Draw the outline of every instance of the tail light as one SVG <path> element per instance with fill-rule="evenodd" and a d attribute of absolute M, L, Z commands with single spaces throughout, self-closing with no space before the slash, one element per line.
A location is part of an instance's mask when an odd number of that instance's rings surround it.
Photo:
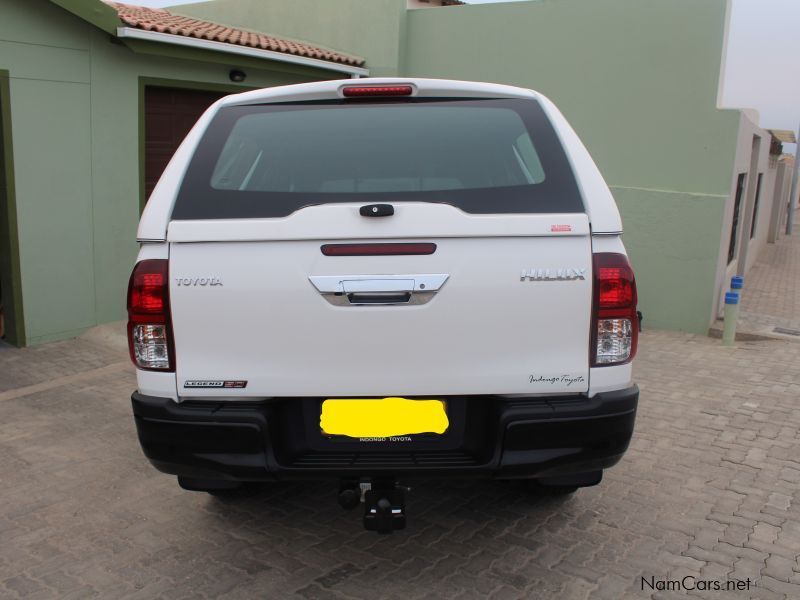
<path fill-rule="evenodd" d="M 321 246 L 322 253 L 326 256 L 387 256 L 410 255 L 430 255 L 435 253 L 437 246 L 433 243 L 379 243 L 377 244 L 365 243 L 363 244 L 325 244 Z"/>
<path fill-rule="evenodd" d="M 410 96 L 414 93 L 411 85 L 395 85 L 393 86 L 345 86 L 342 90 L 343 97 L 352 98 L 391 96 Z"/>
<path fill-rule="evenodd" d="M 595 253 L 594 258 L 594 270 L 593 310 L 591 340 L 591 366 L 609 366 L 627 363 L 635 356 L 638 339 L 637 297 L 635 279 L 630 263 L 624 254 L 612 253 Z"/>
<path fill-rule="evenodd" d="M 127 329 L 130 354 L 133 362 L 138 368 L 170 372 L 175 370 L 174 353 L 170 315 L 168 284 L 168 261 L 164 259 L 148 259 L 137 263 L 132 273 L 128 287 L 127 306 L 129 316 Z"/>

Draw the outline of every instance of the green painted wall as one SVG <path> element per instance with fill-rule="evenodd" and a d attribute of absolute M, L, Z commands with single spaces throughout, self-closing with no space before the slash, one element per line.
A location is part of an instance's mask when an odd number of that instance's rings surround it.
<path fill-rule="evenodd" d="M 212 2 L 179 5 L 169 9 L 176 13 L 230 25 L 274 34 L 278 36 L 302 40 L 333 49 L 367 58 L 371 76 L 398 75 L 404 41 L 404 29 L 406 18 L 406 0 L 216 0 Z"/>
<path fill-rule="evenodd" d="M 726 0 L 543 0 L 539 1 L 464 6 L 409 11 L 402 71 L 407 75 L 490 81 L 534 88 L 551 98 L 567 117 L 588 148 L 618 199 L 625 226 L 625 243 L 636 266 L 642 308 L 649 326 L 704 332 L 708 327 L 712 309 L 723 206 L 728 196 L 739 121 L 739 111 L 720 111 L 715 107 L 723 44 Z"/>
<path fill-rule="evenodd" d="M 28 343 L 34 343 L 43 337 L 79 331 L 94 324 L 94 284 L 92 239 L 89 82 L 90 72 L 88 29 L 77 18 L 71 27 L 66 27 L 60 11 L 40 0 L 33 0 L 25 4 L 11 0 L 0 0 L 0 67 L 9 71 L 20 262 L 25 327 Z"/>
<path fill-rule="evenodd" d="M 181 58 L 133 52 L 104 33 L 45 0 L 0 0 L 0 70 L 8 70 L 14 143 L 15 175 L 25 328 L 29 345 L 69 337 L 94 325 L 123 318 L 127 280 L 138 249 L 135 239 L 140 207 L 139 138 L 139 91 L 141 78 L 170 85 L 189 85 L 204 89 L 221 85 L 235 90 L 228 78 L 230 68 L 242 66 L 234 59 L 227 63 L 203 61 L 201 52 Z M 269 69 L 254 69 L 249 62 L 247 86 L 262 87 L 326 78 L 322 71 L 264 63 Z"/>
<path fill-rule="evenodd" d="M 612 186 L 612 192 L 616 199 L 624 220 L 624 241 L 636 273 L 640 309 L 645 314 L 645 328 L 676 329 L 704 333 L 708 330 L 716 285 L 717 256 L 719 249 L 719 230 L 724 217 L 727 195 L 699 195 L 687 193 Z"/>

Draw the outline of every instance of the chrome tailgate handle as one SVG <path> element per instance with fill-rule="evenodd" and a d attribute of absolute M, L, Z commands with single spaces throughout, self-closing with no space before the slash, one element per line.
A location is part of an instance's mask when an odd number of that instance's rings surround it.
<path fill-rule="evenodd" d="M 359 279 L 357 280 L 346 280 L 342 282 L 343 290 L 350 304 L 409 304 L 414 288 L 414 279 Z"/>
<path fill-rule="evenodd" d="M 345 294 L 357 293 L 413 293 L 415 286 L 415 281 L 412 279 L 360 279 L 352 280 L 348 279 L 342 281 L 342 287 Z"/>
<path fill-rule="evenodd" d="M 330 276 L 309 276 L 311 284 L 330 302 L 336 305 L 408 304 L 425 304 L 441 288 L 450 275 L 443 274 L 417 274 L 415 275 L 352 275 Z"/>
<path fill-rule="evenodd" d="M 402 304 L 406 304 L 410 303 L 413 296 L 411 292 L 363 292 L 359 293 L 346 293 L 347 301 L 352 305 Z"/>

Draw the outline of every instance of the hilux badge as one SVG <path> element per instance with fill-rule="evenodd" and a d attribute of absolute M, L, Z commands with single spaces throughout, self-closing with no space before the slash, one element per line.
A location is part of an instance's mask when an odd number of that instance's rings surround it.
<path fill-rule="evenodd" d="M 585 280 L 586 268 L 567 268 L 557 268 L 552 269 L 548 268 L 543 269 L 539 268 L 523 269 L 520 276 L 521 281 L 529 280 L 532 281 L 556 281 Z"/>

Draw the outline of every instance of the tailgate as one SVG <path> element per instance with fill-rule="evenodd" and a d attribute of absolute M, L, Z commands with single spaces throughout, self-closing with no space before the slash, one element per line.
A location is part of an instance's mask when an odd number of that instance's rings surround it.
<path fill-rule="evenodd" d="M 591 250 L 588 219 L 585 214 L 469 215 L 447 204 L 407 203 L 391 219 L 363 219 L 356 204 L 310 206 L 284 219 L 175 221 L 170 226 L 170 293 L 176 351 L 179 394 L 184 397 L 256 397 L 289 396 L 355 397 L 578 393 L 588 391 L 588 354 L 591 305 Z M 436 244 L 434 253 L 421 255 L 325 256 L 322 245 L 372 242 Z M 222 382 L 246 382 L 246 386 L 227 390 Z"/>

